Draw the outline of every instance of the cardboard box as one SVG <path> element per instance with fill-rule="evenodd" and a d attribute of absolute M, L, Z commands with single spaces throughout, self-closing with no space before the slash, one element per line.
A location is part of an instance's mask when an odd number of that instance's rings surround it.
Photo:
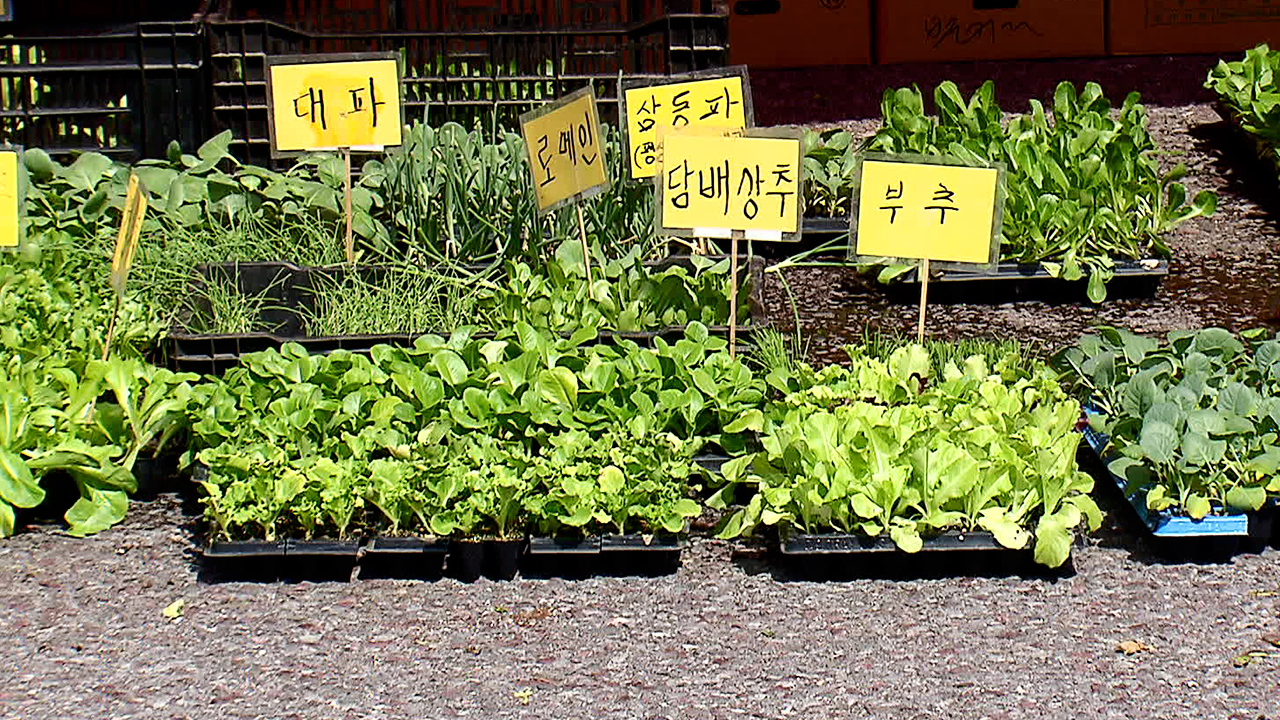
<path fill-rule="evenodd" d="M 1260 43 L 1280 44 L 1280 0 L 1110 0 L 1108 32 L 1108 51 L 1114 55 L 1204 53 L 1230 53 L 1241 52 Z"/>
<path fill-rule="evenodd" d="M 729 0 L 729 64 L 744 64 L 752 67 L 797 67 L 827 65 L 867 64 L 871 62 L 871 0 Z"/>
<path fill-rule="evenodd" d="M 1102 56 L 1105 52 L 1105 0 L 879 0 L 876 5 L 875 27 L 878 63 L 891 63 L 919 61 L 939 61 Z"/>

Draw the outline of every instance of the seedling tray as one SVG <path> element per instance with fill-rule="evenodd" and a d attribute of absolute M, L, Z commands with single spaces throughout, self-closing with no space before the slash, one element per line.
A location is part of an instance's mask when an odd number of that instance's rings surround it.
<path fill-rule="evenodd" d="M 1052 277 L 1042 266 L 1000 263 L 994 273 L 959 270 L 938 271 L 929 278 L 929 302 L 950 303 L 999 303 L 1023 301 L 1072 302 L 1087 301 L 1087 278 L 1073 281 Z M 1107 286 L 1107 299 L 1133 299 L 1154 297 L 1168 273 L 1168 260 L 1150 259 L 1135 262 L 1119 261 L 1115 263 L 1114 276 Z M 920 286 L 917 270 L 911 270 L 889 286 L 889 293 L 901 302 L 918 302 Z"/>
<path fill-rule="evenodd" d="M 977 531 L 948 531 L 924 540 L 922 549 L 915 553 L 907 553 L 899 549 L 887 535 L 875 537 L 852 533 L 790 534 L 779 537 L 777 550 L 786 569 L 801 579 L 834 580 L 867 577 L 912 578 L 970 576 L 1001 576 L 1017 574 L 1038 576 L 1063 574 L 1071 571 L 1070 560 L 1054 570 L 1035 563 L 1032 548 L 1013 550 L 1000 545 L 990 532 Z"/>
<path fill-rule="evenodd" d="M 1257 512 L 1212 514 L 1198 520 L 1166 511 L 1154 511 L 1147 508 L 1144 499 L 1137 493 L 1129 493 L 1125 480 L 1109 470 L 1108 464 L 1116 454 L 1105 452 L 1110 442 L 1108 437 L 1086 425 L 1081 431 L 1087 446 L 1094 452 L 1102 486 L 1112 489 L 1132 511 L 1132 518 L 1155 542 L 1156 549 L 1169 555 L 1206 555 L 1231 554 L 1241 546 L 1259 548 L 1277 540 L 1273 519 L 1276 512 L 1274 501 L 1270 500 Z M 1085 408 L 1086 415 L 1099 414 L 1095 409 Z"/>
<path fill-rule="evenodd" d="M 220 578 L 265 581 L 320 581 L 349 580 L 357 561 L 361 545 L 360 541 L 333 541 L 327 540 L 309 541 L 289 539 L 279 542 L 248 541 L 244 542 L 213 542 L 202 552 L 206 568 L 214 571 Z"/>
<path fill-rule="evenodd" d="M 449 543 L 447 539 L 432 537 L 375 537 L 366 545 L 361 556 L 359 578 L 364 579 L 383 578 L 433 580 L 441 579 Z"/>
<path fill-rule="evenodd" d="M 193 332 L 188 326 L 189 316 L 182 318 L 170 329 L 167 340 L 169 360 L 174 369 L 205 374 L 218 374 L 238 365 L 243 354 L 278 348 L 289 342 L 297 343 L 313 354 L 325 354 L 341 349 L 363 353 L 380 344 L 410 346 L 425 333 L 394 333 L 332 336 L 311 336 L 306 334 L 304 324 L 305 310 L 314 307 L 314 291 L 320 277 L 347 271 L 340 267 L 304 267 L 285 262 L 199 264 L 189 292 L 200 312 L 209 313 L 204 287 L 215 277 L 233 281 L 241 294 L 265 298 L 265 306 L 260 314 L 260 321 L 269 331 L 221 334 Z M 749 343 L 754 329 L 763 319 L 763 302 L 760 295 L 763 282 L 763 262 L 758 258 L 742 259 L 750 288 L 749 305 L 752 321 L 738 328 L 739 343 Z M 642 332 L 600 331 L 597 342 L 627 339 L 643 346 L 651 346 L 657 337 L 673 343 L 685 334 L 683 325 Z M 682 256 L 646 263 L 645 267 L 659 271 L 675 265 L 691 266 L 689 256 Z M 729 326 L 708 327 L 710 334 L 725 337 L 729 336 Z M 384 269 L 377 266 L 358 266 L 356 272 L 374 275 Z M 482 271 L 485 266 L 468 266 L 471 271 Z"/>
<path fill-rule="evenodd" d="M 607 534 L 602 536 L 576 537 L 530 537 L 528 551 L 521 563 L 521 574 L 535 577 L 557 577 L 580 578 L 595 575 L 626 576 L 653 576 L 673 573 L 678 568 L 680 554 L 687 542 L 678 536 L 629 534 L 625 535 Z"/>

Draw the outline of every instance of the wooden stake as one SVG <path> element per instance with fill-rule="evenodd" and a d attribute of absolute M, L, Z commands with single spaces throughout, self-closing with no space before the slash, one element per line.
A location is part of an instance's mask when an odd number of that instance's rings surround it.
<path fill-rule="evenodd" d="M 738 276 L 738 248 L 739 238 L 743 234 L 739 231 L 734 231 L 731 236 L 731 272 L 730 295 L 730 325 L 729 350 L 731 359 L 736 355 L 737 318 Z"/>
<path fill-rule="evenodd" d="M 580 230 L 580 234 L 586 278 L 588 289 L 589 298 L 594 300 L 594 295 L 592 285 L 591 263 L 583 213 L 581 199 L 576 204 L 577 214 Z"/>
<path fill-rule="evenodd" d="M 342 150 L 344 161 L 345 173 L 344 202 L 346 227 L 345 242 L 345 253 L 348 263 L 354 263 L 354 257 L 353 219 L 352 210 L 352 176 L 351 153 L 350 148 L 343 148 Z"/>
<path fill-rule="evenodd" d="M 918 329 L 917 335 L 919 344 L 923 345 L 924 341 L 924 326 L 926 314 L 927 294 L 929 275 L 929 259 L 925 258 L 921 260 L 920 272 L 921 278 L 921 290 L 919 310 Z"/>

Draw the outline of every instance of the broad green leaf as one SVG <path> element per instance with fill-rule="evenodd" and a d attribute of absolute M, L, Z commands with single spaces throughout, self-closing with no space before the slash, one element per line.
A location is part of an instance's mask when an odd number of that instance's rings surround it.
<path fill-rule="evenodd" d="M 578 385 L 576 375 L 567 368 L 558 366 L 540 372 L 537 381 L 537 390 L 540 396 L 544 401 L 554 405 L 572 408 L 577 408 Z"/>
<path fill-rule="evenodd" d="M 612 495 L 621 492 L 626 483 L 626 479 L 621 469 L 613 465 L 608 465 L 602 469 L 599 475 L 599 483 L 601 490 Z"/>
<path fill-rule="evenodd" d="M 993 534 L 998 542 L 1004 547 L 1012 549 L 1024 549 L 1031 538 L 1031 534 L 1021 527 L 1017 521 L 1009 517 L 1005 508 L 988 508 L 982 511 L 978 519 L 978 525 Z"/>
<path fill-rule="evenodd" d="M 1189 517 L 1198 520 L 1208 515 L 1212 508 L 1209 499 L 1199 494 L 1193 494 L 1188 499 L 1184 509 Z"/>
<path fill-rule="evenodd" d="M 1064 564 L 1069 557 L 1073 535 L 1072 530 L 1073 525 L 1069 526 L 1067 522 L 1068 518 L 1061 512 L 1043 516 L 1037 525 L 1034 552 L 1035 561 L 1051 568 L 1056 568 Z"/>
<path fill-rule="evenodd" d="M 1237 486 L 1228 490 L 1225 495 L 1225 502 L 1228 508 L 1239 511 L 1258 511 L 1266 501 L 1267 493 L 1264 487 L 1247 487 Z"/>
<path fill-rule="evenodd" d="M 1157 421 L 1143 424 L 1139 445 L 1148 458 L 1158 463 L 1168 463 L 1172 461 L 1179 444 L 1179 437 L 1175 429 L 1167 423 Z"/>
<path fill-rule="evenodd" d="M 432 360 L 433 365 L 440 377 L 451 386 L 455 387 L 466 382 L 469 374 L 466 364 L 459 355 L 451 350 L 445 349 L 436 353 Z"/>
<path fill-rule="evenodd" d="M 5 448 L 0 448 L 0 499 L 16 507 L 33 508 L 43 501 L 45 493 L 32 476 L 31 470 L 19 456 Z"/>
<path fill-rule="evenodd" d="M 907 553 L 915 553 L 921 550 L 923 546 L 923 540 L 919 533 L 914 526 L 906 526 L 898 524 L 894 524 L 889 527 L 889 535 L 898 548 Z"/>
<path fill-rule="evenodd" d="M 128 504 L 126 492 L 121 491 L 86 488 L 88 495 L 77 500 L 64 516 L 69 525 L 68 534 L 77 537 L 83 537 L 98 533 L 120 522 L 125 516 Z"/>

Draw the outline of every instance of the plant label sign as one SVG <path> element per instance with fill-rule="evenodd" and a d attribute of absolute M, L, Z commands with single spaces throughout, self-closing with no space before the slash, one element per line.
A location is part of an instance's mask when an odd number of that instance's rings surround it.
<path fill-rule="evenodd" d="M 766 241 L 791 241 L 800 239 L 803 169 L 800 131 L 785 129 L 746 129 L 739 135 L 713 134 L 702 131 L 684 132 L 663 128 L 660 140 L 660 162 L 654 178 L 658 234 L 670 236 L 728 238 L 738 231 L 744 239 Z"/>
<path fill-rule="evenodd" d="M 858 260 L 882 262 L 887 258 L 937 261 L 959 265 L 993 267 L 998 259 L 1002 206 L 999 192 L 1002 168 L 961 166 L 938 158 L 915 156 L 885 156 L 869 154 L 860 159 L 860 168 L 855 169 L 854 211 L 851 215 L 851 237 L 855 238 L 854 254 Z"/>
<path fill-rule="evenodd" d="M 753 103 L 746 66 L 738 66 L 660 79 L 632 79 L 624 81 L 620 102 L 626 129 L 626 152 L 630 176 L 634 179 L 650 178 L 656 174 L 659 163 L 657 129 L 663 126 L 678 128 L 691 127 L 710 127 L 743 129 L 754 125 Z"/>
<path fill-rule="evenodd" d="M 520 116 L 521 128 L 540 214 L 599 193 L 608 187 L 609 180 L 605 165 L 598 113 L 593 88 L 586 87 L 554 102 Z"/>
<path fill-rule="evenodd" d="M 0 149 L 0 248 L 17 248 L 21 242 L 21 233 L 24 192 L 24 177 L 22 173 L 21 150 L 12 148 Z"/>
<path fill-rule="evenodd" d="M 132 265 L 148 205 L 146 189 L 136 174 L 130 174 L 128 181 L 121 223 L 113 256 L 110 279 L 112 287 L 119 297 L 124 297 L 127 278 Z"/>
<path fill-rule="evenodd" d="M 308 151 L 347 149 L 377 151 L 402 143 L 402 103 L 400 73 L 395 53 L 356 53 L 346 54 L 281 56 L 267 58 L 267 81 L 269 104 L 269 131 L 273 155 L 280 156 Z"/>

